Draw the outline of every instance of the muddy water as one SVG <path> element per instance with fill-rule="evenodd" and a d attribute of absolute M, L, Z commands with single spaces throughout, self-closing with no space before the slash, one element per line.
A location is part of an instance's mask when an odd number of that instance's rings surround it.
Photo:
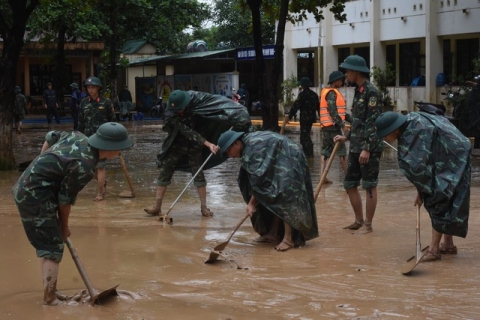
<path fill-rule="evenodd" d="M 155 192 L 153 181 L 158 173 L 154 161 L 162 133 L 157 122 L 127 123 L 136 143 L 134 148 L 123 153 L 137 194 L 136 199 L 120 199 L 117 194 L 129 189 L 118 161 L 112 161 L 107 173 L 108 187 L 106 201 L 94 203 L 96 183 L 92 181 L 80 194 L 70 217 L 71 238 L 95 288 L 104 289 L 120 283 L 119 288 L 138 295 L 136 299 L 124 294 L 103 306 L 90 307 L 85 305 L 53 307 L 43 307 L 39 262 L 25 235 L 9 190 L 19 176 L 19 172 L 0 172 L 0 319 L 335 319 L 478 319 L 480 312 L 478 287 L 480 282 L 480 220 L 479 215 L 480 159 L 475 157 L 472 177 L 470 230 L 466 239 L 455 239 L 460 254 L 453 256 L 442 256 L 442 261 L 418 265 L 411 276 L 403 276 L 400 271 L 407 259 L 415 253 L 415 233 L 416 213 L 413 205 L 415 190 L 399 171 L 393 151 L 387 149 L 381 168 L 377 213 L 373 223 L 374 233 L 364 236 L 353 235 L 341 228 L 353 221 L 353 214 L 347 197 L 341 185 L 342 175 L 336 160 L 328 176 L 334 183 L 323 188 L 317 201 L 317 209 L 320 237 L 307 243 L 305 247 L 282 253 L 272 250 L 271 244 L 253 244 L 254 233 L 248 221 L 239 229 L 225 251 L 244 269 L 237 269 L 228 261 L 219 261 L 211 265 L 202 264 L 214 246 L 224 241 L 231 230 L 244 213 L 244 205 L 236 184 L 239 162 L 232 159 L 212 170 L 207 171 L 209 205 L 215 213 L 214 219 L 201 218 L 200 207 L 195 188 L 190 188 L 172 210 L 173 226 L 165 225 L 143 213 L 143 208 L 153 204 Z M 23 135 L 14 137 L 18 162 L 33 158 L 40 148 L 46 128 L 26 125 Z M 60 268 L 58 289 L 67 294 L 73 294 L 86 288 L 67 250 Z M 165 212 L 191 178 L 188 174 L 176 173 L 163 207 Z M 314 127 L 315 159 L 310 162 L 315 184 L 319 181 L 319 131 Z M 422 245 L 430 242 L 430 222 L 426 211 L 422 210 Z M 299 139 L 299 128 L 289 128 L 287 134 L 295 140 Z"/>

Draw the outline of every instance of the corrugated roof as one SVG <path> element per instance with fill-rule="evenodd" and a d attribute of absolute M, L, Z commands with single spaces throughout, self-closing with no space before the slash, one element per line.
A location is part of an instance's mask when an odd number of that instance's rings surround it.
<path fill-rule="evenodd" d="M 124 54 L 133 54 L 135 53 L 148 43 L 146 40 L 127 40 L 120 51 Z"/>
<path fill-rule="evenodd" d="M 218 55 L 224 53 L 235 52 L 235 49 L 225 49 L 223 50 L 210 51 L 198 52 L 188 53 L 173 55 L 157 56 L 153 56 L 146 58 L 135 59 L 130 61 L 129 65 L 149 64 L 157 61 L 164 60 L 177 60 L 186 59 L 201 58 Z"/>

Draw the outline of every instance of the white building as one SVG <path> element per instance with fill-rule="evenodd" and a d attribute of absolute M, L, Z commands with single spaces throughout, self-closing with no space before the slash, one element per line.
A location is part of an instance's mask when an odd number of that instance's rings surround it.
<path fill-rule="evenodd" d="M 397 110 L 413 110 L 413 101 L 427 101 L 440 103 L 441 99 L 440 92 L 445 90 L 441 87 L 437 87 L 437 74 L 444 73 L 447 83 L 459 75 L 465 75 L 472 70 L 472 60 L 480 57 L 479 41 L 480 37 L 480 0 L 353 0 L 346 3 L 345 12 L 348 20 L 342 24 L 334 19 L 328 8 L 324 9 L 324 19 L 318 24 L 311 15 L 307 20 L 293 25 L 287 22 L 285 35 L 284 68 L 284 79 L 292 75 L 299 77 L 309 76 L 317 88 L 327 83 L 329 73 L 338 69 L 339 64 L 350 54 L 359 54 L 365 58 L 369 67 L 376 66 L 384 69 L 387 61 L 396 68 L 397 78 L 395 86 L 389 89 Z M 410 87 L 412 80 L 418 76 L 425 76 L 425 86 Z M 347 98 L 352 92 L 347 92 Z"/>

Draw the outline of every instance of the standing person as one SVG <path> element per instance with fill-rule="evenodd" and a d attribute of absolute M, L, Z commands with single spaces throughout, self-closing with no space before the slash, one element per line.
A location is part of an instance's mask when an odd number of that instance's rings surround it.
<path fill-rule="evenodd" d="M 441 254 L 457 254 L 457 249 L 453 241 L 453 236 L 466 237 L 468 228 L 470 193 L 471 163 L 471 145 L 469 140 L 445 117 L 422 112 L 411 112 L 407 116 L 387 111 L 376 120 L 377 133 L 379 137 L 391 144 L 398 139 L 398 161 L 400 169 L 410 182 L 414 184 L 418 193 L 413 205 L 419 206 L 423 203 L 430 216 L 432 224 L 432 237 L 428 252 L 422 261 L 433 261 L 441 259 Z M 445 242 L 439 244 L 443 235 Z"/>
<path fill-rule="evenodd" d="M 16 129 L 18 134 L 21 134 L 21 129 L 22 121 L 24 120 L 25 116 L 26 100 L 25 96 L 21 93 L 21 89 L 19 86 L 15 86 L 14 90 L 16 95 L 15 96 L 15 103 L 13 112 L 15 125 L 16 125 Z"/>
<path fill-rule="evenodd" d="M 103 87 L 99 78 L 93 76 L 85 79 L 83 86 L 87 89 L 88 97 L 83 99 L 80 104 L 79 111 L 79 118 L 78 130 L 83 133 L 88 137 L 96 133 L 97 129 L 103 124 L 107 122 L 115 122 L 116 118 L 113 106 L 110 100 L 101 95 L 101 90 Z M 103 158 L 97 165 L 96 177 L 98 182 L 97 195 L 94 199 L 94 201 L 100 201 L 104 200 L 106 193 L 106 162 Z"/>
<path fill-rule="evenodd" d="M 57 124 L 60 124 L 60 119 L 58 114 L 58 110 L 57 110 L 59 107 L 55 90 L 52 89 L 52 85 L 50 82 L 47 84 L 47 88 L 44 92 L 43 94 L 44 106 L 46 110 L 47 108 L 47 121 L 49 125 L 51 124 L 53 116 L 54 117 Z"/>
<path fill-rule="evenodd" d="M 357 85 L 352 106 L 352 127 L 346 136 L 338 135 L 334 138 L 334 142 L 350 140 L 350 145 L 346 175 L 344 181 L 344 186 L 355 214 L 355 222 L 343 229 L 358 230 L 357 234 L 366 234 L 373 231 L 372 225 L 377 203 L 377 189 L 380 157 L 383 150 L 382 141 L 377 137 L 375 123 L 382 109 L 381 95 L 375 86 L 367 80 L 370 71 L 364 59 L 357 55 L 351 55 L 340 64 L 340 68 L 346 69 L 346 76 L 347 80 Z M 366 190 L 366 213 L 364 221 L 362 201 L 358 188 L 362 180 L 362 188 Z"/>
<path fill-rule="evenodd" d="M 297 99 L 287 115 L 285 117 L 287 124 L 291 118 L 295 117 L 298 110 L 300 110 L 300 143 L 307 158 L 314 158 L 313 143 L 310 134 L 313 123 L 316 122 L 316 115 L 319 114 L 319 98 L 317 94 L 309 88 L 313 85 L 308 77 L 303 77 L 300 82 L 302 90 L 299 94 Z"/>
<path fill-rule="evenodd" d="M 127 85 L 124 85 L 122 90 L 119 95 L 119 101 L 122 102 L 132 102 L 132 96 L 129 90 L 128 89 Z"/>
<path fill-rule="evenodd" d="M 245 83 L 242 83 L 240 88 L 237 92 L 240 97 L 240 102 L 241 104 L 243 100 L 243 105 L 249 109 L 250 96 L 249 92 L 246 87 Z"/>
<path fill-rule="evenodd" d="M 157 161 L 160 171 L 156 184 L 156 201 L 154 207 L 143 210 L 150 215 L 161 215 L 161 207 L 167 187 L 171 182 L 174 172 L 182 167 L 182 159 L 189 164 L 183 169 L 190 172 L 194 175 L 199 169 L 204 161 L 202 155 L 202 147 L 207 147 L 210 153 L 216 153 L 220 149 L 206 138 L 212 137 L 212 141 L 216 141 L 222 132 L 232 126 L 240 130 L 246 131 L 253 130 L 251 124 L 247 109 L 243 106 L 226 97 L 201 92 L 191 91 L 174 90 L 169 97 L 163 129 L 168 134 L 162 145 L 162 150 L 157 156 Z M 197 188 L 201 204 L 201 213 L 203 217 L 211 217 L 214 213 L 207 207 L 206 196 L 206 180 L 202 169 L 195 178 L 193 183 Z M 204 169 L 215 159 L 211 159 Z"/>
<path fill-rule="evenodd" d="M 71 208 L 75 203 L 77 195 L 94 176 L 95 166 L 99 160 L 105 158 L 112 159 L 118 156 L 120 150 L 130 148 L 133 144 L 124 127 L 117 123 L 108 123 L 101 126 L 96 133 L 89 138 L 77 131 L 69 132 L 50 131 L 47 135 L 42 153 L 36 158 L 24 172 L 13 187 L 13 195 L 27 236 L 40 260 L 44 291 L 43 305 L 58 305 L 59 301 L 56 296 L 56 290 L 59 267 L 64 252 L 64 241 L 70 236 L 69 219 Z"/>
<path fill-rule="evenodd" d="M 332 152 L 335 144 L 333 140 L 336 135 L 343 135 L 343 129 L 345 128 L 346 110 L 346 102 L 343 96 L 338 89 L 343 86 L 343 81 L 345 77 L 343 73 L 339 71 L 333 71 L 329 76 L 328 87 L 322 89 L 320 101 L 320 121 L 322 133 L 321 164 L 321 173 L 323 174 L 325 167 L 325 160 L 330 158 Z M 344 143 L 340 141 L 340 146 L 337 152 L 344 174 L 347 170 L 346 155 L 346 148 Z M 331 183 L 331 181 L 325 178 L 325 183 Z"/>
<path fill-rule="evenodd" d="M 246 133 L 229 130 L 221 135 L 218 142 L 221 154 L 226 154 L 231 158 L 241 158 L 241 166 L 238 181 L 244 200 L 247 204 L 246 213 L 250 215 L 254 230 L 261 235 L 255 241 L 262 242 L 276 243 L 275 250 L 280 251 L 286 251 L 294 247 L 303 246 L 306 241 L 318 237 L 318 229 L 315 205 L 311 178 L 306 159 L 300 147 L 294 142 L 285 136 L 268 131 Z"/>
<path fill-rule="evenodd" d="M 77 83 L 73 83 L 70 85 L 71 91 L 71 95 L 70 104 L 71 114 L 73 122 L 74 125 L 73 130 L 77 130 L 78 128 L 78 119 L 79 107 L 81 100 L 81 92 L 78 88 L 78 87 Z"/>

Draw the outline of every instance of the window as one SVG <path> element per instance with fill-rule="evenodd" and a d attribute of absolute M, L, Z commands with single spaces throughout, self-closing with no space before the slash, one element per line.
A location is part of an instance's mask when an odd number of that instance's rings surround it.
<path fill-rule="evenodd" d="M 465 80 L 472 77 L 473 67 L 472 61 L 479 58 L 480 51 L 479 48 L 479 41 L 478 37 L 473 39 L 465 39 L 457 40 L 456 44 L 457 68 L 456 76 L 462 76 Z"/>
<path fill-rule="evenodd" d="M 419 76 L 425 76 L 421 74 L 421 59 L 420 42 L 412 42 L 408 43 L 401 43 L 399 49 L 399 86 L 410 86 L 413 79 Z"/>
<path fill-rule="evenodd" d="M 299 80 L 303 77 L 308 77 L 313 84 L 315 85 L 315 66 L 314 62 L 315 60 L 315 55 L 313 51 L 305 52 L 300 52 L 300 50 L 297 54 L 297 77 Z"/>

